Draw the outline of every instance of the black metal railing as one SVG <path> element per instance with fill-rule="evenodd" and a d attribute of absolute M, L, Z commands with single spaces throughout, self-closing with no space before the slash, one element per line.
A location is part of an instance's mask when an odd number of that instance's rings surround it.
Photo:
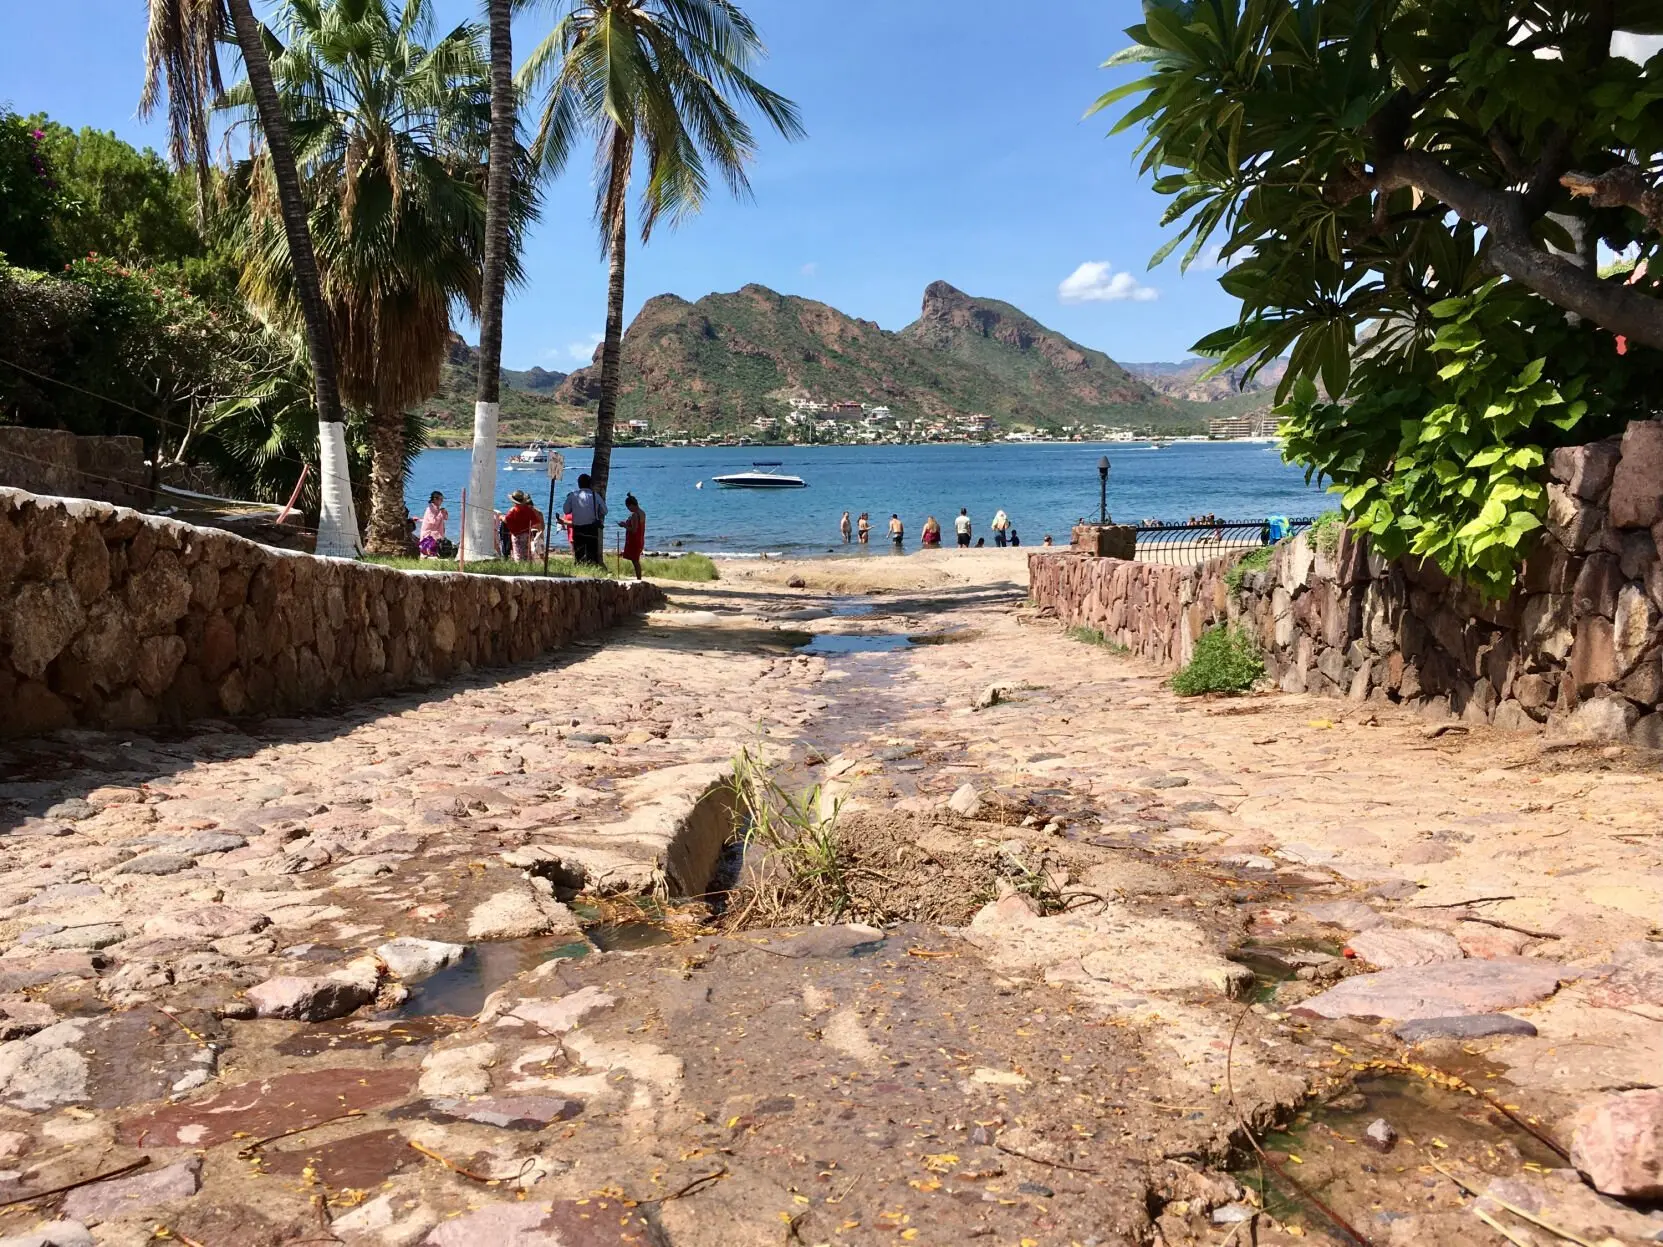
<path fill-rule="evenodd" d="M 1283 518 L 1279 525 L 1270 519 L 1145 524 L 1135 526 L 1137 561 L 1189 565 L 1236 551 L 1250 550 L 1271 544 L 1279 538 L 1296 534 L 1311 526 L 1314 517 Z"/>

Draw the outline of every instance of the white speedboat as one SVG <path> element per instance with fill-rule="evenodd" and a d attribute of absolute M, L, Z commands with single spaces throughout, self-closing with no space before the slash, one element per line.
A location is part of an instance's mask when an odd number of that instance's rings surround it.
<path fill-rule="evenodd" d="M 712 478 L 717 485 L 726 488 L 777 489 L 805 488 L 807 484 L 801 477 L 768 470 L 782 467 L 781 462 L 753 462 L 753 471 L 734 473 Z"/>
<path fill-rule="evenodd" d="M 509 459 L 504 465 L 505 470 L 516 471 L 544 471 L 549 460 L 551 449 L 541 442 L 535 442 Z"/>

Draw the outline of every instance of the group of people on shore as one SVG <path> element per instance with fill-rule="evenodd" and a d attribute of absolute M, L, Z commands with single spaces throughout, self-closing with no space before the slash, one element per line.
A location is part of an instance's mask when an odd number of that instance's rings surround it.
<path fill-rule="evenodd" d="M 842 513 L 839 527 L 843 544 L 869 545 L 873 525 L 868 512 L 862 512 L 854 520 L 848 510 Z M 996 547 L 1021 546 L 1021 540 L 1016 527 L 1002 507 L 994 515 L 989 525 Z M 986 537 L 973 537 L 973 522 L 966 508 L 962 508 L 953 521 L 957 547 L 962 548 L 984 548 Z M 930 514 L 924 520 L 921 532 L 922 545 L 926 549 L 939 549 L 943 541 L 943 529 L 936 517 Z M 905 545 L 906 526 L 897 513 L 892 513 L 887 523 L 887 534 L 892 547 L 899 552 Z M 1051 545 L 1051 537 L 1047 534 L 1043 544 Z"/>
<path fill-rule="evenodd" d="M 559 520 L 576 563 L 594 566 L 605 566 L 603 528 L 608 509 L 604 496 L 595 491 L 589 474 L 579 474 L 576 487 L 565 496 Z M 510 494 L 507 511 L 493 510 L 498 554 L 505 561 L 530 562 L 547 554 L 548 525 L 528 492 L 517 490 Z M 456 556 L 456 547 L 447 537 L 449 517 L 442 491 L 434 491 L 420 521 L 411 521 L 416 531 L 418 552 L 422 558 L 446 559 Z M 627 517 L 617 523 L 622 530 L 620 558 L 633 564 L 636 579 L 643 579 L 642 562 L 645 547 L 646 513 L 632 493 L 625 498 Z"/>

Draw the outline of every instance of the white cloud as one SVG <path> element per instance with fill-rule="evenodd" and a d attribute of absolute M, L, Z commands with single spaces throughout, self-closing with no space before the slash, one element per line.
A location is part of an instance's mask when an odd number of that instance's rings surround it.
<path fill-rule="evenodd" d="M 1058 299 L 1065 304 L 1122 301 L 1152 301 L 1159 297 L 1157 289 L 1141 284 L 1130 272 L 1113 272 L 1111 263 L 1103 261 L 1090 261 L 1083 263 L 1058 285 Z"/>
<path fill-rule="evenodd" d="M 595 350 L 604 340 L 604 336 L 598 332 L 588 336 L 587 340 L 570 343 L 566 349 L 566 353 L 571 360 L 581 365 L 587 365 L 592 362 Z"/>
<path fill-rule="evenodd" d="M 803 276 L 808 277 L 812 277 L 816 276 L 818 269 L 818 263 L 813 261 L 802 264 L 800 271 Z"/>

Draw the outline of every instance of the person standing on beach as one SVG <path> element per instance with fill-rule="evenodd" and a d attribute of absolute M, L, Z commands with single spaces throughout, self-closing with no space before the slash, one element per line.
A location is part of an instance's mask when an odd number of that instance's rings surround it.
<path fill-rule="evenodd" d="M 577 477 L 577 488 L 566 496 L 563 509 L 571 516 L 574 557 L 579 564 L 604 565 L 601 553 L 602 541 L 602 527 L 607 511 L 604 497 L 593 490 L 592 478 L 586 473 Z"/>
<path fill-rule="evenodd" d="M 933 515 L 927 517 L 922 530 L 922 543 L 926 549 L 939 549 L 941 541 L 941 527 Z"/>
<path fill-rule="evenodd" d="M 893 547 L 897 552 L 901 550 L 904 542 L 904 526 L 897 513 L 893 513 L 887 527 Z"/>
<path fill-rule="evenodd" d="M 852 527 L 850 512 L 846 510 L 842 514 L 840 525 L 840 530 L 843 544 L 849 544 L 851 541 Z"/>
<path fill-rule="evenodd" d="M 1007 546 L 1007 532 L 1010 527 L 1010 521 L 1005 511 L 1001 508 L 996 513 L 990 525 L 994 533 L 996 545 L 1001 548 Z"/>
<path fill-rule="evenodd" d="M 967 508 L 962 508 L 959 514 L 954 521 L 957 538 L 957 545 L 961 548 L 969 548 L 971 544 L 972 521 L 968 515 Z"/>
<path fill-rule="evenodd" d="M 633 494 L 626 494 L 625 504 L 628 512 L 627 518 L 619 522 L 623 532 L 622 559 L 633 563 L 637 580 L 643 579 L 641 562 L 644 551 L 646 524 L 646 515 Z"/>
<path fill-rule="evenodd" d="M 860 544 L 869 544 L 871 526 L 868 513 L 862 512 L 858 519 L 858 539 Z"/>

